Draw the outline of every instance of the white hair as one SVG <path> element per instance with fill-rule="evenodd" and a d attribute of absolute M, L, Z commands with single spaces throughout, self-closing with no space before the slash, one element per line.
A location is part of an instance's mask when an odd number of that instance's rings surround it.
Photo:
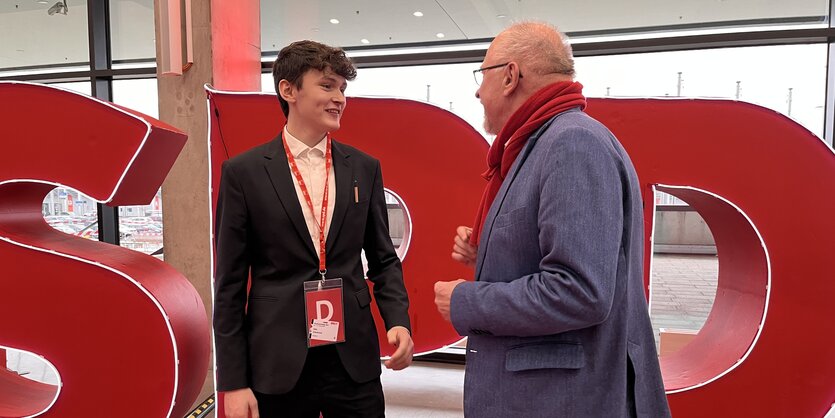
<path fill-rule="evenodd" d="M 535 73 L 542 75 L 551 74 L 564 74 L 573 77 L 575 73 L 572 49 L 567 37 L 552 25 L 544 22 L 525 21 L 513 24 L 497 36 L 499 47 L 497 53 L 506 59 L 517 61 Z"/>

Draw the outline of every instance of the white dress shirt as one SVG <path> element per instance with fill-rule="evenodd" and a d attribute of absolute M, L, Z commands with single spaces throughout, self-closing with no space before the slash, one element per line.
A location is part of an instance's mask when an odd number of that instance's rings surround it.
<path fill-rule="evenodd" d="M 283 134 L 291 153 L 294 157 L 299 170 L 310 195 L 315 214 L 311 212 L 300 186 L 290 166 L 292 179 L 311 239 L 318 255 L 320 250 L 319 239 L 319 225 L 324 194 L 325 170 L 325 156 L 327 144 L 326 137 L 322 138 L 314 147 L 310 147 L 291 135 L 285 125 Z M 325 237 L 326 241 L 332 217 L 336 196 L 335 177 L 333 163 L 331 165 L 328 182 L 328 201 L 327 216 L 325 226 Z"/>

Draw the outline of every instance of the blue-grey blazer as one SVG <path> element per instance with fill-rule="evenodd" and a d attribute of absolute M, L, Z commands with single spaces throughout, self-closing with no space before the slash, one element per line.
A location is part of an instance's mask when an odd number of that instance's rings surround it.
<path fill-rule="evenodd" d="M 628 417 L 670 417 L 664 390 L 643 287 L 643 217 L 641 193 L 635 170 L 623 147 L 606 127 L 576 108 L 556 116 L 532 135 L 511 169 L 487 215 L 478 252 L 475 282 L 462 283 L 452 292 L 451 319 L 457 331 L 468 338 L 464 399 L 465 416 L 474 418 L 549 417 L 607 418 Z"/>

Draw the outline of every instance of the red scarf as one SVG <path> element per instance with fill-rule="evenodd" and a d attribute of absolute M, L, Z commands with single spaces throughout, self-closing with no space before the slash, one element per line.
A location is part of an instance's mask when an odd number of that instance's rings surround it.
<path fill-rule="evenodd" d="M 496 137 L 489 150 L 487 159 L 488 169 L 482 176 L 488 181 L 483 194 L 480 206 L 478 210 L 470 242 L 477 247 L 487 213 L 513 163 L 525 145 L 529 136 L 554 116 L 567 110 L 578 106 L 583 110 L 586 105 L 586 100 L 582 93 L 582 85 L 577 82 L 564 81 L 551 84 L 534 93 L 509 119 Z"/>

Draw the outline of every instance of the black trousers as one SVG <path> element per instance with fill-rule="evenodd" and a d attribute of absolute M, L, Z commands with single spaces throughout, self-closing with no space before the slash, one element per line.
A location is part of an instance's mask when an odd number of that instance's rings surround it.
<path fill-rule="evenodd" d="M 385 402 L 379 377 L 369 382 L 359 383 L 353 381 L 346 371 L 333 345 L 310 348 L 300 378 L 295 387 L 288 393 L 279 395 L 255 393 L 261 418 L 318 418 L 320 413 L 325 418 L 379 418 L 385 416 Z"/>

